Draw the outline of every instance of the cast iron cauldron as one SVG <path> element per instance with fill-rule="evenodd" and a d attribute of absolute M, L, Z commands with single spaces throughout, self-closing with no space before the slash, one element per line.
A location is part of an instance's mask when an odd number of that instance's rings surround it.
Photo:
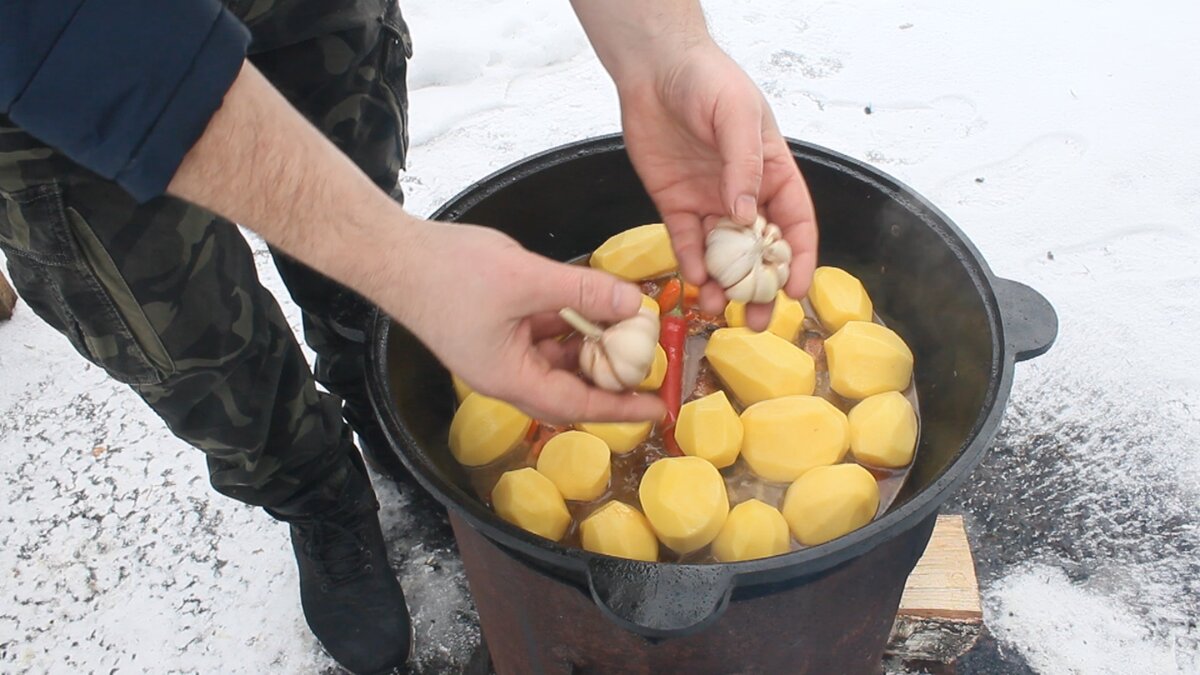
<path fill-rule="evenodd" d="M 556 545 L 503 522 L 474 496 L 464 472 L 449 453 L 446 436 L 455 400 L 446 371 L 418 340 L 380 314 L 373 322 L 368 380 L 380 420 L 403 464 L 449 511 L 495 669 L 500 673 L 637 672 L 869 672 L 877 669 L 906 578 L 927 544 L 939 506 L 964 483 L 995 435 L 1010 390 L 1015 362 L 1045 353 L 1057 334 L 1057 317 L 1045 298 L 1021 283 L 994 277 L 977 251 L 945 215 L 901 183 L 857 161 L 811 144 L 789 142 L 812 192 L 821 228 L 819 263 L 847 268 L 864 282 L 881 317 L 912 347 L 922 419 L 920 443 L 908 482 L 889 511 L 864 528 L 826 544 L 772 558 L 732 564 L 689 565 L 625 561 Z M 619 135 L 573 143 L 524 160 L 473 185 L 437 211 L 434 218 L 495 226 L 536 252 L 564 261 L 587 253 L 618 231 L 659 218 L 629 162 Z"/>

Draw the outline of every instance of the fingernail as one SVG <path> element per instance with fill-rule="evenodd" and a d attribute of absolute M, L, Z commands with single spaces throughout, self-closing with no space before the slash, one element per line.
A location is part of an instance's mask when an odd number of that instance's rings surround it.
<path fill-rule="evenodd" d="M 757 215 L 757 200 L 751 195 L 746 194 L 738 197 L 735 203 L 735 211 L 734 216 L 741 224 L 748 225 L 753 223 Z"/>

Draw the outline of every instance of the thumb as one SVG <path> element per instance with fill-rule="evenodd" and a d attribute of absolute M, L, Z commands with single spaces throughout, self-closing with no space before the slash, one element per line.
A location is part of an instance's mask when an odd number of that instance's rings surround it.
<path fill-rule="evenodd" d="M 535 292 L 541 296 L 539 304 L 549 311 L 569 307 L 593 321 L 616 321 L 633 316 L 641 305 L 641 293 L 638 287 L 609 273 L 578 265 L 555 263 L 553 272 L 544 276 Z"/>
<path fill-rule="evenodd" d="M 714 128 L 717 147 L 722 162 L 721 191 L 723 204 L 726 211 L 737 223 L 751 225 L 758 213 L 758 197 L 763 174 L 763 123 L 761 108 L 752 101 L 738 101 L 727 103 L 717 105 L 714 117 Z"/>

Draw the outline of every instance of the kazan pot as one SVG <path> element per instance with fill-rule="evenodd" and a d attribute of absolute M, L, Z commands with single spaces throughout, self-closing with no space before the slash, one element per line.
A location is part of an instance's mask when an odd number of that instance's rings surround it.
<path fill-rule="evenodd" d="M 464 471 L 448 452 L 447 435 L 456 400 L 447 373 L 427 348 L 402 327 L 378 314 L 372 324 L 368 379 L 377 414 L 399 459 L 425 488 L 448 508 L 486 641 L 497 673 L 800 673 L 877 672 L 906 579 L 928 542 L 939 506 L 964 484 L 996 434 L 1010 390 L 1015 363 L 1047 352 L 1057 333 L 1057 315 L 1041 294 L 1018 282 L 995 277 L 976 249 L 945 215 L 900 182 L 858 161 L 814 145 L 788 141 L 813 195 L 820 225 L 820 264 L 843 267 L 863 281 L 878 313 L 913 349 L 922 426 L 915 462 L 905 486 L 888 512 L 863 528 L 825 544 L 766 559 L 727 564 L 646 563 L 613 558 L 555 544 L 504 522 L 475 497 Z M 564 261 L 589 253 L 614 233 L 660 218 L 632 168 L 620 135 L 574 143 L 525 159 L 474 184 L 438 210 L 434 218 L 492 226 L 505 231 L 533 251 Z"/>

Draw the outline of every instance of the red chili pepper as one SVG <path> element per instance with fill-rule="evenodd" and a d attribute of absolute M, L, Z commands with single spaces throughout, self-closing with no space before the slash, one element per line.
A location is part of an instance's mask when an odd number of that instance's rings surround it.
<path fill-rule="evenodd" d="M 674 429 L 680 411 L 683 393 L 683 376 L 685 347 L 688 330 L 688 323 L 682 308 L 683 293 L 678 292 L 675 297 L 675 305 L 661 315 L 660 343 L 667 356 L 667 366 L 663 382 L 660 388 L 660 395 L 667 409 L 667 415 L 662 429 L 665 451 L 672 456 L 680 456 L 684 454 L 675 440 Z M 678 279 L 674 279 L 667 285 L 680 289 L 681 285 Z"/>
<path fill-rule="evenodd" d="M 679 301 L 682 294 L 682 286 L 681 281 L 677 278 L 673 278 L 665 283 L 658 298 L 658 302 L 660 309 L 660 314 L 666 314 L 672 311 L 679 305 Z"/>
<path fill-rule="evenodd" d="M 660 314 L 666 314 L 678 307 L 690 308 L 695 306 L 699 297 L 699 287 L 682 281 L 676 276 L 665 283 L 658 297 L 658 302 L 660 309 Z"/>

